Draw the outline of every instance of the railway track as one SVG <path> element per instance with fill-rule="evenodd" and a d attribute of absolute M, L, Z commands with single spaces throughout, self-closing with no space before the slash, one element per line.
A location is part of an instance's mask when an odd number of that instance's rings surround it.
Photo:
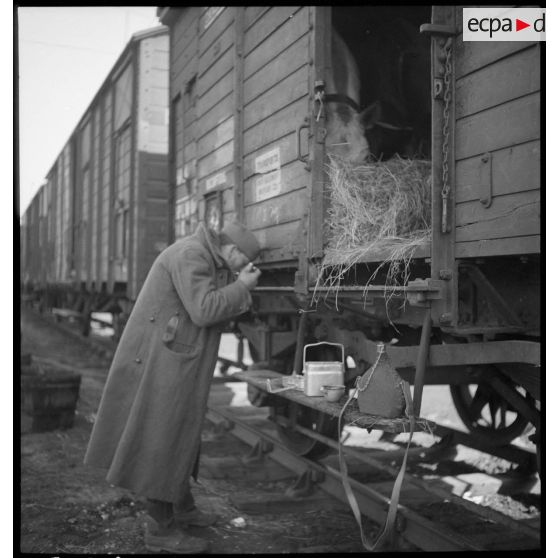
<path fill-rule="evenodd" d="M 446 476 L 444 480 L 427 475 L 419 475 L 415 466 L 412 473 L 406 475 L 401 494 L 396 526 L 399 549 L 432 551 L 481 550 L 523 550 L 540 548 L 540 527 L 537 520 L 517 521 L 493 509 L 475 503 L 452 493 L 452 483 L 454 488 L 459 479 Z M 297 476 L 294 484 L 287 492 L 287 498 L 302 499 L 318 492 L 325 493 L 348 506 L 335 451 L 324 459 L 313 461 L 294 454 L 280 441 L 271 422 L 265 425 L 266 410 L 220 405 L 213 394 L 207 416 L 217 431 L 233 436 L 251 447 L 246 459 L 251 465 L 258 463 L 262 468 L 274 461 Z M 346 447 L 344 451 L 349 468 L 350 482 L 363 515 L 380 525 L 384 521 L 394 480 L 402 454 L 401 450 L 377 452 L 373 458 L 368 452 Z M 412 448 L 410 459 L 433 461 L 453 447 L 444 440 L 429 449 L 418 447 Z M 337 450 L 337 443 L 312 431 L 297 427 L 302 431 Z"/>
<path fill-rule="evenodd" d="M 410 451 L 408 468 L 401 495 L 397 521 L 398 549 L 413 550 L 505 550 L 541 548 L 539 518 L 517 521 L 487 506 L 480 505 L 459 495 L 467 492 L 462 487 L 464 482 L 458 475 L 433 473 L 435 464 L 451 455 L 457 444 L 473 445 L 467 435 L 446 427 L 439 427 L 436 432 L 440 435 L 440 440 L 429 447 L 414 446 Z M 325 495 L 349 509 L 341 482 L 336 452 L 336 442 L 296 425 L 300 432 L 331 446 L 332 454 L 318 461 L 312 461 L 293 454 L 279 439 L 274 426 L 267 418 L 268 409 L 254 407 L 241 401 L 241 406 L 224 405 L 219 392 L 235 385 L 235 393 L 244 391 L 244 382 L 224 383 L 229 377 L 214 383 L 207 417 L 215 431 L 243 442 L 251 448 L 245 459 L 252 467 L 246 467 L 246 474 L 273 465 L 283 467 L 296 479 L 286 493 L 286 500 L 297 507 L 316 494 Z M 384 520 L 394 479 L 403 451 L 392 444 L 396 448 L 389 451 L 369 448 L 345 447 L 344 451 L 349 469 L 350 481 L 363 515 L 378 525 Z M 45 322 L 67 335 L 74 337 L 98 355 L 109 356 L 113 342 L 93 336 L 85 338 L 69 324 L 57 323 L 46 316 L 41 316 Z M 531 464 L 532 454 L 519 448 L 507 448 L 497 452 L 519 464 L 522 459 L 527 471 Z M 475 493 L 474 481 L 468 478 L 466 487 L 469 494 Z M 528 490 L 530 477 L 518 480 Z M 421 469 L 421 463 L 433 466 Z M 494 483 L 501 482 L 494 476 Z M 251 504 L 244 502 L 245 509 Z"/>

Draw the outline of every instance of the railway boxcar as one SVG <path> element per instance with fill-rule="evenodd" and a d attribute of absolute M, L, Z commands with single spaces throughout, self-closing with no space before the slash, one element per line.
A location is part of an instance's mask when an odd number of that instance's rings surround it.
<path fill-rule="evenodd" d="M 168 164 L 168 30 L 162 26 L 134 34 L 111 70 L 49 172 L 45 183 L 24 216 L 26 226 L 32 233 L 26 244 L 22 274 L 33 287 L 43 306 L 70 309 L 83 315 L 84 330 L 88 329 L 90 312 L 100 310 L 126 314 L 135 299 L 154 258 L 168 244 Z"/>
<path fill-rule="evenodd" d="M 264 273 L 254 294 L 255 306 L 251 319 L 239 322 L 239 328 L 249 340 L 254 359 L 285 373 L 301 372 L 303 343 L 325 340 L 342 343 L 350 357 L 345 379 L 349 386 L 375 362 L 378 342 L 399 341 L 387 349 L 394 367 L 407 380 L 451 385 L 452 397 L 466 426 L 481 439 L 491 444 L 506 444 L 531 424 L 538 429 L 540 392 L 540 43 L 521 42 L 463 42 L 462 9 L 453 6 L 251 7 L 159 8 L 160 20 L 170 28 L 170 129 L 172 200 L 175 238 L 191 233 L 199 220 L 217 228 L 234 215 L 244 220 L 265 246 L 259 265 Z M 385 272 L 374 274 L 387 255 L 367 251 L 337 281 L 334 288 L 323 282 L 323 266 L 331 249 L 326 225 L 331 194 L 326 169 L 339 116 L 350 124 L 365 105 L 356 122 L 363 123 L 364 113 L 380 113 L 368 142 L 374 156 L 413 156 L 402 140 L 394 147 L 390 144 L 402 131 L 414 136 L 414 153 L 431 159 L 430 235 L 410 257 L 404 284 L 393 286 L 386 297 Z M 273 412 L 287 414 L 309 427 L 334 437 L 334 430 L 319 412 L 279 405 Z M 347 90 L 338 91 L 340 72 L 354 76 L 353 64 L 359 69 L 360 99 L 350 101 Z M 312 454 L 320 444 L 282 428 L 286 440 L 305 454 Z M 339 36 L 355 62 L 340 67 Z M 253 404 L 274 404 L 262 392 L 252 391 Z"/>

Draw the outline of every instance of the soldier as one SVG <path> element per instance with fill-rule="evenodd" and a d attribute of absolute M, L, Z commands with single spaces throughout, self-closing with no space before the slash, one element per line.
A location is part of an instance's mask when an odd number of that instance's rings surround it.
<path fill-rule="evenodd" d="M 237 221 L 225 225 L 219 234 L 200 224 L 195 233 L 166 248 L 156 259 L 147 277 L 122 335 L 111 366 L 85 457 L 85 464 L 108 469 L 107 481 L 146 497 L 148 514 L 145 533 L 145 543 L 148 550 L 181 553 L 198 553 L 208 549 L 208 542 L 184 532 L 189 526 L 209 526 L 218 518 L 196 508 L 190 489 L 190 476 L 197 477 L 200 438 L 210 386 L 218 354 L 222 323 L 247 311 L 251 305 L 251 290 L 256 286 L 261 272 L 251 262 L 261 251 L 256 237 Z M 232 282 L 232 272 L 239 274 Z"/>

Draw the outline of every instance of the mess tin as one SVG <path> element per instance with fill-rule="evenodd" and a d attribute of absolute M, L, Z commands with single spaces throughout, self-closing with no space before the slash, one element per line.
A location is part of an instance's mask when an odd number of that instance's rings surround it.
<path fill-rule="evenodd" d="M 321 388 L 321 390 L 324 394 L 327 401 L 334 402 L 338 401 L 343 395 L 345 391 L 345 385 L 326 385 Z"/>
<path fill-rule="evenodd" d="M 303 357 L 303 370 L 305 378 L 304 385 L 304 393 L 308 396 L 323 396 L 322 387 L 328 385 L 344 385 L 344 348 L 343 344 L 324 342 L 305 345 Z M 341 349 L 341 361 L 306 361 L 308 347 L 322 346 L 323 345 L 333 346 Z"/>

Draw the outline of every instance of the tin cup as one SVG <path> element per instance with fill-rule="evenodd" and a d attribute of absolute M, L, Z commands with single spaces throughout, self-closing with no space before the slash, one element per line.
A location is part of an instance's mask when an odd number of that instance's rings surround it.
<path fill-rule="evenodd" d="M 321 391 L 323 392 L 325 397 L 327 401 L 334 402 L 338 401 L 341 398 L 345 391 L 345 386 L 341 385 L 326 385 L 321 387 Z"/>

